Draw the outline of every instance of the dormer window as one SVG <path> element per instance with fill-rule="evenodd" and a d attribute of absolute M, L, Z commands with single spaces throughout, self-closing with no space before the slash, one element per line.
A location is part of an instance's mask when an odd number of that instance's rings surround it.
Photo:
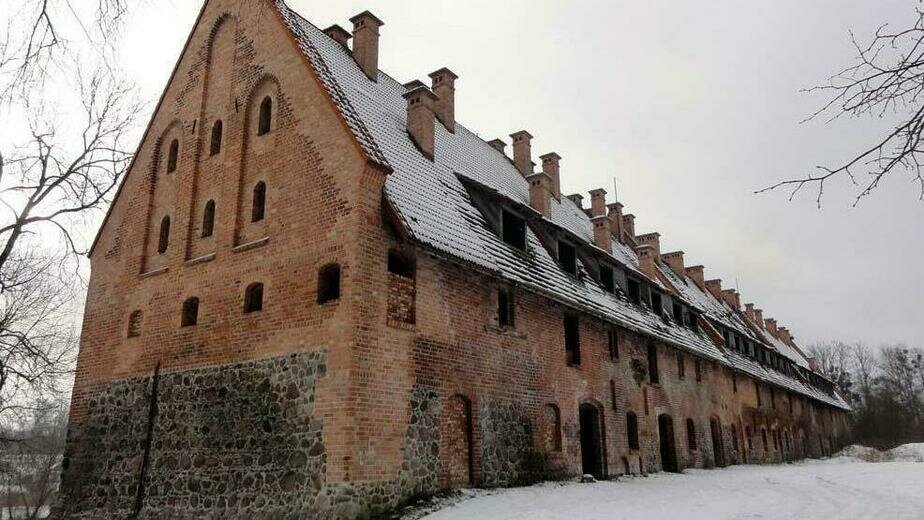
<path fill-rule="evenodd" d="M 662 298 L 660 294 L 654 291 L 651 291 L 651 303 L 653 312 L 659 316 L 663 316 L 664 312 L 663 311 Z"/>
<path fill-rule="evenodd" d="M 501 227 L 501 238 L 505 243 L 522 250 L 526 250 L 526 225 L 524 219 L 506 210 L 502 210 Z"/>
<path fill-rule="evenodd" d="M 600 270 L 600 281 L 602 286 L 607 292 L 611 293 L 615 293 L 615 285 L 613 269 L 609 264 L 601 263 L 599 268 Z"/>
<path fill-rule="evenodd" d="M 570 243 L 563 241 L 558 241 L 558 259 L 562 269 L 572 275 L 577 275 L 577 260 L 575 247 Z"/>
<path fill-rule="evenodd" d="M 627 283 L 628 289 L 628 295 L 631 302 L 636 304 L 640 304 L 641 300 L 641 291 L 639 282 L 630 278 Z"/>
<path fill-rule="evenodd" d="M 673 314 L 674 321 L 679 324 L 683 324 L 684 322 L 683 306 L 679 303 L 675 301 L 672 306 Z"/>

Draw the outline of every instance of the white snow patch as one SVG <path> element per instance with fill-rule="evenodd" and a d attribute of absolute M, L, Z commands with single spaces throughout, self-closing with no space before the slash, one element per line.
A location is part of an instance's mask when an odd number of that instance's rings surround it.
<path fill-rule="evenodd" d="M 688 470 L 683 474 L 658 473 L 646 478 L 632 478 L 586 484 L 547 483 L 529 487 L 512 489 L 475 497 L 424 517 L 428 520 L 462 520 L 475 519 L 522 520 L 574 519 L 589 520 L 639 520 L 673 518 L 693 520 L 724 520 L 758 518 L 765 520 L 837 518 L 842 519 L 921 519 L 924 514 L 924 465 L 916 462 L 886 462 L 873 464 L 842 456 L 832 459 L 793 464 L 760 466 L 746 465 L 714 470 Z M 909 457 L 921 455 L 924 444 L 898 450 Z"/>

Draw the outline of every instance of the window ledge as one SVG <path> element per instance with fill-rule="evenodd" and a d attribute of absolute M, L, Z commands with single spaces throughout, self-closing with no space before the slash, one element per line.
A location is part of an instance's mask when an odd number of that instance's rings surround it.
<path fill-rule="evenodd" d="M 241 252 L 257 248 L 266 245 L 269 241 L 269 237 L 263 237 L 263 238 L 242 244 L 236 246 L 232 248 L 232 252 Z"/>
<path fill-rule="evenodd" d="M 168 267 L 163 267 L 154 270 L 143 273 L 140 276 L 142 279 L 152 277 L 161 274 L 165 273 L 168 271 Z"/>
<path fill-rule="evenodd" d="M 214 260 L 215 256 L 214 252 L 195 258 L 186 261 L 185 264 L 187 266 L 191 266 L 202 263 L 208 262 Z"/>

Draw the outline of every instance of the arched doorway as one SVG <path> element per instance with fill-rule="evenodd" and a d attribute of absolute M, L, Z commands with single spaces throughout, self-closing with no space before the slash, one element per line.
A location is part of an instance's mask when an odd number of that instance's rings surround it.
<path fill-rule="evenodd" d="M 447 481 L 449 488 L 470 487 L 473 483 L 472 438 L 472 411 L 471 402 L 465 397 L 461 395 L 455 395 L 448 401 L 448 417 L 446 434 L 447 466 Z"/>
<path fill-rule="evenodd" d="M 672 419 L 669 415 L 665 414 L 658 415 L 658 427 L 660 443 L 660 451 L 662 467 L 662 471 L 673 472 L 680 472 L 677 463 L 673 424 Z"/>
<path fill-rule="evenodd" d="M 724 447 L 721 425 L 716 417 L 710 419 L 710 425 L 714 458 L 716 467 L 724 467 L 726 464 L 725 460 Z"/>
<path fill-rule="evenodd" d="M 582 473 L 592 475 L 599 480 L 605 478 L 605 465 L 603 447 L 603 433 L 599 409 L 591 403 L 582 403 L 579 408 L 579 417 L 582 463 Z"/>

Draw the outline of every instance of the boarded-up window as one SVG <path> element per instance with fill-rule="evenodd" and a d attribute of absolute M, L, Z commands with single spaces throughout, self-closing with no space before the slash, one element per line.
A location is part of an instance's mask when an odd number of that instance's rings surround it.
<path fill-rule="evenodd" d="M 563 319 L 566 354 L 566 362 L 570 365 L 580 365 L 581 361 L 580 347 L 579 324 L 577 316 L 568 314 L 564 316 L 564 321 Z"/>
<path fill-rule="evenodd" d="M 416 261 L 410 252 L 406 252 L 391 248 L 388 253 L 388 288 L 387 319 L 390 326 L 405 328 L 409 325 L 413 325 L 416 321 Z"/>
<path fill-rule="evenodd" d="M 261 102 L 259 110 L 258 131 L 258 135 L 264 135 L 270 132 L 272 120 L 272 101 L 271 97 L 267 96 Z"/>
<path fill-rule="evenodd" d="M 628 412 L 626 416 L 627 441 L 630 449 L 638 450 L 639 447 L 638 421 L 635 412 Z"/>
<path fill-rule="evenodd" d="M 545 441 L 546 449 L 551 452 L 560 452 L 562 449 L 562 443 L 561 420 L 560 412 L 557 406 L 553 404 L 548 404 L 544 406 L 545 424 Z"/>

